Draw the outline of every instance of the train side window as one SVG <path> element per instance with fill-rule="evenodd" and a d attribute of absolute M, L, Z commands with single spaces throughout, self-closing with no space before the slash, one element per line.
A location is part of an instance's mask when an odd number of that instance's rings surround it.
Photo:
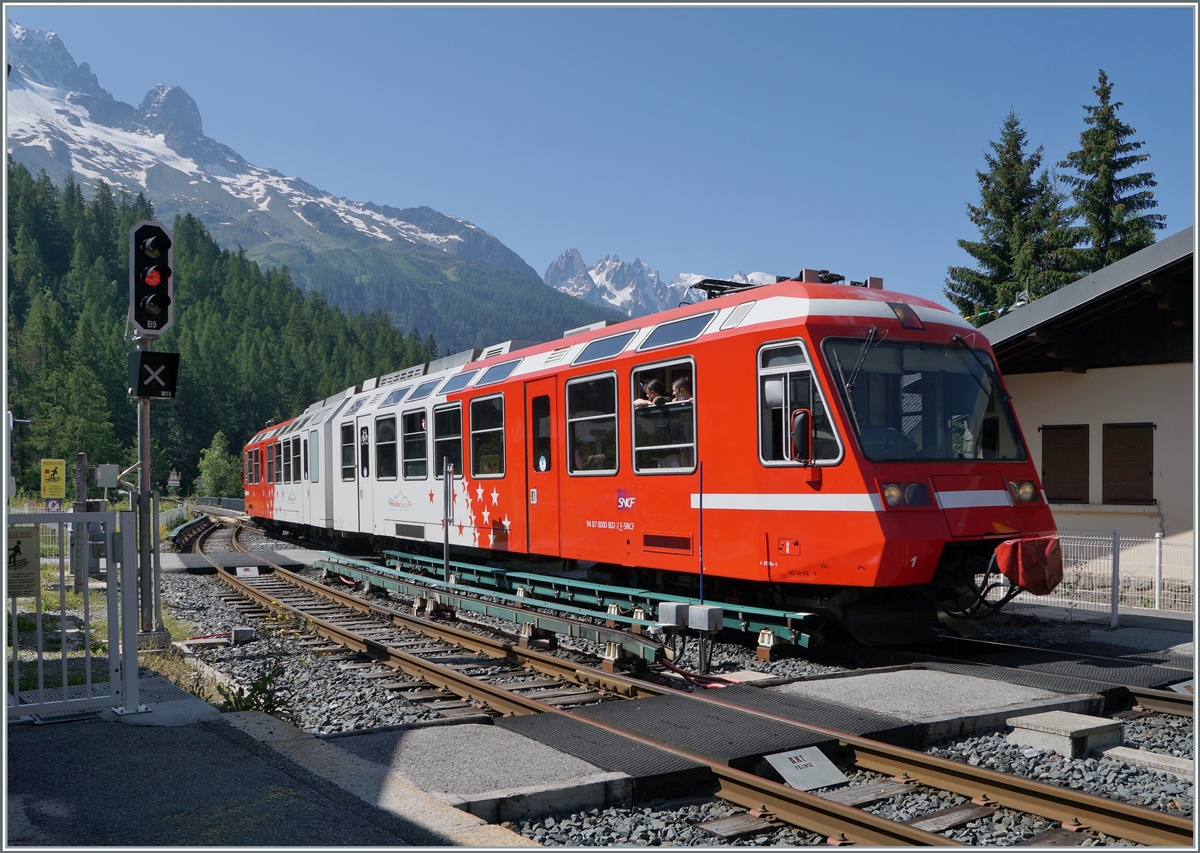
<path fill-rule="evenodd" d="M 396 479 L 398 470 L 397 461 L 396 419 L 394 415 L 376 420 L 376 478 L 389 480 Z"/>
<path fill-rule="evenodd" d="M 291 440 L 292 463 L 293 481 L 297 483 L 301 482 L 301 440 L 298 435 Z"/>
<path fill-rule="evenodd" d="M 569 473 L 590 474 L 611 474 L 617 472 L 616 385 L 615 374 L 573 380 L 567 386 L 567 404 L 566 408 L 568 469 Z"/>
<path fill-rule="evenodd" d="M 504 401 L 502 395 L 473 400 L 470 405 L 470 417 L 472 477 L 488 477 L 503 476 L 505 471 L 504 444 Z"/>
<path fill-rule="evenodd" d="M 536 397 L 531 401 L 531 415 L 530 424 L 532 432 L 533 458 L 537 472 L 549 472 L 552 468 L 551 416 L 550 407 L 550 397 L 545 395 Z"/>
<path fill-rule="evenodd" d="M 302 476 L 303 480 L 309 480 L 309 453 L 308 449 L 309 445 L 308 439 L 304 438 L 302 442 L 302 468 L 303 466 Z"/>
<path fill-rule="evenodd" d="M 289 484 L 293 481 L 292 468 L 291 439 L 280 443 L 280 447 L 282 455 L 283 481 L 285 484 Z"/>
<path fill-rule="evenodd" d="M 403 436 L 403 472 L 406 479 L 427 478 L 427 436 L 426 415 L 423 409 L 405 413 L 402 418 Z"/>
<path fill-rule="evenodd" d="M 263 453 L 261 448 L 257 448 L 252 451 L 253 475 L 253 482 L 259 485 L 263 466 L 262 459 Z"/>
<path fill-rule="evenodd" d="M 797 411 L 808 410 L 811 414 L 812 442 L 812 461 L 816 463 L 833 463 L 841 459 L 841 447 L 803 343 L 795 341 L 766 347 L 761 351 L 759 365 L 759 400 L 760 460 L 767 464 L 792 464 L 790 434 L 792 419 Z"/>
<path fill-rule="evenodd" d="M 361 477 L 365 479 L 370 477 L 370 428 L 365 424 L 359 428 L 359 440 Z"/>
<path fill-rule="evenodd" d="M 460 403 L 434 410 L 434 473 L 436 478 L 441 479 L 444 471 L 444 461 L 448 460 L 454 467 L 454 478 L 462 478 L 462 411 Z"/>
<path fill-rule="evenodd" d="M 694 367 L 690 361 L 636 367 L 632 374 L 633 463 L 635 472 L 642 473 L 689 472 L 695 469 L 695 436 Z"/>
<path fill-rule="evenodd" d="M 244 455 L 244 482 L 247 484 L 252 484 L 252 474 L 251 451 L 246 451 Z"/>
<path fill-rule="evenodd" d="M 311 430 L 308 447 L 309 457 L 309 463 L 311 475 L 310 480 L 313 484 L 319 482 L 319 432 L 316 430 Z"/>
<path fill-rule="evenodd" d="M 343 423 L 340 430 L 341 444 L 341 477 L 343 481 L 353 481 L 355 477 L 355 457 L 354 434 L 354 423 Z"/>

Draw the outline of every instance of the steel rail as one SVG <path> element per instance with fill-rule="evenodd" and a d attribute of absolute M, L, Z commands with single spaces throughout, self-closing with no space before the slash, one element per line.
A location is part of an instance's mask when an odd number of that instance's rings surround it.
<path fill-rule="evenodd" d="M 1070 826 L 1086 826 L 1115 837 L 1148 845 L 1193 847 L 1194 822 L 1189 819 L 1100 797 L 1090 794 L 951 760 L 857 736 L 724 701 L 708 694 L 686 694 L 693 698 L 771 720 L 790 724 L 837 740 L 840 745 L 851 749 L 857 767 L 898 777 L 906 776 L 918 783 L 1058 821 Z"/>
<path fill-rule="evenodd" d="M 312 581 L 260 557 L 273 567 L 275 573 L 299 588 L 354 610 L 388 620 L 395 625 L 413 630 L 438 640 L 459 645 L 476 653 L 518 664 L 546 675 L 578 682 L 632 698 L 662 695 L 663 690 L 646 682 L 616 674 L 609 674 L 587 668 L 581 669 L 578 664 L 531 649 L 522 649 L 507 641 L 490 638 L 445 624 L 404 613 L 396 609 L 373 603 Z M 225 572 L 220 573 L 227 582 L 238 581 L 237 589 L 257 590 L 253 585 L 244 583 Z M 257 591 L 251 595 L 260 602 L 269 604 L 269 597 Z"/>
<path fill-rule="evenodd" d="M 1189 693 L 1179 693 L 1172 690 L 1163 690 L 1159 689 L 1127 686 L 1127 689 L 1134 699 L 1136 704 L 1147 710 L 1179 716 L 1194 717 L 1194 695 Z"/>
<path fill-rule="evenodd" d="M 857 767 L 894 776 L 1060 822 L 1070 827 L 1088 827 L 1118 838 L 1154 846 L 1192 846 L 1195 826 L 1192 820 L 926 754 L 723 701 L 711 693 L 691 694 L 585 668 L 550 656 L 373 605 L 277 568 L 288 581 L 331 600 L 349 602 L 353 608 L 390 617 L 396 624 L 436 632 L 437 638 L 459 643 L 475 651 L 520 662 L 525 658 L 531 667 L 556 676 L 571 668 L 571 678 L 628 696 L 680 695 L 783 723 L 826 736 L 851 750 Z M 732 768 L 707 756 L 655 741 L 631 729 L 569 713 L 536 700 L 511 693 L 358 636 L 331 623 L 305 615 L 324 634 L 362 652 L 406 664 L 405 669 L 437 685 L 509 714 L 557 713 L 709 767 L 719 782 L 719 796 L 749 808 L 763 808 L 802 828 L 861 844 L 959 844 L 942 836 L 906 826 Z M 237 589 L 248 588 L 252 597 L 269 607 L 301 613 L 221 570 L 221 577 Z"/>
<path fill-rule="evenodd" d="M 620 726 L 572 715 L 562 709 L 440 667 L 422 659 L 360 636 L 325 619 L 308 615 L 223 570 L 218 573 L 229 586 L 274 611 L 291 613 L 305 619 L 323 636 L 388 663 L 475 702 L 507 714 L 552 713 L 586 723 L 609 732 L 709 767 L 717 780 L 720 797 L 752 809 L 762 807 L 785 822 L 813 832 L 861 844 L 880 845 L 964 846 L 960 842 L 844 805 L 729 767 L 714 758 L 662 743 Z M 315 583 L 279 567 L 274 567 L 285 581 L 329 600 L 348 603 L 359 612 L 373 612 L 393 618 L 397 625 L 432 631 L 437 638 L 457 642 L 461 636 L 483 653 L 503 651 L 506 659 L 526 660 L 532 668 L 564 677 L 569 669 L 572 679 L 629 696 L 666 694 L 672 691 L 632 679 L 593 670 L 530 650 L 514 648 L 510 645 L 379 607 Z"/>

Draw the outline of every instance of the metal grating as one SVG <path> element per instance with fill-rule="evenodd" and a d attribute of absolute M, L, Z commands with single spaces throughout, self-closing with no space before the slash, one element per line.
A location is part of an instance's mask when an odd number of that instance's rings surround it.
<path fill-rule="evenodd" d="M 692 549 L 692 540 L 690 536 L 686 536 L 644 533 L 643 538 L 643 549 L 654 549 L 684 551 L 690 553 Z"/>
<path fill-rule="evenodd" d="M 1037 671 L 1075 678 L 1089 679 L 1099 682 L 1145 687 L 1158 687 L 1187 677 L 1192 673 L 1132 661 L 1128 662 L 1096 660 L 1082 656 L 1072 660 L 1064 660 L 1061 652 L 1034 650 L 1021 650 L 995 655 L 974 656 L 974 663 L 1017 668 L 1028 671 Z"/>
<path fill-rule="evenodd" d="M 742 684 L 724 688 L 716 693 L 716 698 L 738 704 L 744 707 L 852 734 L 870 737 L 900 746 L 911 746 L 913 742 L 913 725 L 907 721 L 863 709 L 848 707 L 801 695 L 781 693 L 771 689 Z"/>
<path fill-rule="evenodd" d="M 1069 694 L 1084 693 L 1106 693 L 1118 689 L 1114 685 L 1078 677 L 1070 677 L 1059 674 L 1031 670 L 1015 669 L 979 664 L 938 661 L 922 661 L 921 666 L 928 669 L 965 675 Z"/>
<path fill-rule="evenodd" d="M 827 742 L 831 739 L 785 723 L 768 720 L 733 709 L 694 701 L 684 696 L 665 695 L 651 698 L 605 703 L 580 708 L 572 713 L 619 725 L 666 744 L 689 750 L 741 770 L 753 772 L 761 756 Z"/>
<path fill-rule="evenodd" d="M 1084 643 L 1066 643 L 1050 647 L 1055 651 L 1084 654 L 1096 656 L 1122 659 L 1139 663 L 1150 664 L 1184 670 L 1190 673 L 1194 670 L 1194 656 L 1164 651 L 1142 649 L 1125 645 L 1083 642 Z"/>
<path fill-rule="evenodd" d="M 396 522 L 395 525 L 395 533 L 396 537 L 423 539 L 425 538 L 425 529 L 423 524 L 403 523 Z"/>

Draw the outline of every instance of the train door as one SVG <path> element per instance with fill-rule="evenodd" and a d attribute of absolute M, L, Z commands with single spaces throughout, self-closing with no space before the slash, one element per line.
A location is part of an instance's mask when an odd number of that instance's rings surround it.
<path fill-rule="evenodd" d="M 333 498 L 334 516 L 334 525 L 338 531 L 357 531 L 359 518 L 359 494 L 356 453 L 358 448 L 355 430 L 355 422 L 352 418 L 336 425 L 333 432 L 337 442 L 339 463 L 335 469 L 337 477 Z"/>
<path fill-rule="evenodd" d="M 374 479 L 371 475 L 372 458 L 371 421 L 370 416 L 360 415 L 357 420 L 357 456 L 359 515 L 359 531 L 369 534 L 374 533 L 373 518 L 373 487 Z"/>
<path fill-rule="evenodd" d="M 562 466 L 561 435 L 558 429 L 559 423 L 557 390 L 554 378 L 525 382 L 525 395 L 527 442 L 526 472 L 528 552 L 555 555 L 560 554 L 559 474 Z"/>

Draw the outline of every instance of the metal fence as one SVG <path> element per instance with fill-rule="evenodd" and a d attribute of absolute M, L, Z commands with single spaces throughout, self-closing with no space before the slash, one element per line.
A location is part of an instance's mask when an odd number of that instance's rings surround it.
<path fill-rule="evenodd" d="M 1195 614 L 1195 594 L 1196 570 L 1193 543 L 1164 540 L 1161 534 L 1151 537 L 1126 537 L 1116 529 L 1109 534 L 1087 531 L 1058 531 L 1064 562 L 1062 583 L 1049 595 L 1037 596 L 1023 592 L 1014 597 L 1012 605 L 1061 606 L 1080 618 L 1105 619 L 1115 628 L 1121 611 L 1133 609 L 1186 618 Z"/>
<path fill-rule="evenodd" d="M 9 716 L 52 715 L 112 706 L 119 714 L 144 710 L 138 702 L 137 632 L 138 628 L 136 514 L 131 512 L 9 513 L 5 516 L 9 531 L 8 568 L 9 606 L 6 617 L 11 654 L 6 656 L 6 691 Z M 71 526 L 86 533 L 106 555 L 105 582 L 97 588 L 88 576 L 89 559 L 69 568 L 81 576 L 77 579 L 68 575 L 69 530 Z M 47 537 L 54 543 L 52 559 L 44 561 L 40 552 Z M 93 591 L 104 597 L 103 610 L 92 606 Z M 68 589 L 78 585 L 80 592 Z"/>
<path fill-rule="evenodd" d="M 195 497 L 188 499 L 189 503 L 214 507 L 244 512 L 245 508 L 245 503 L 244 499 L 218 497 Z"/>

